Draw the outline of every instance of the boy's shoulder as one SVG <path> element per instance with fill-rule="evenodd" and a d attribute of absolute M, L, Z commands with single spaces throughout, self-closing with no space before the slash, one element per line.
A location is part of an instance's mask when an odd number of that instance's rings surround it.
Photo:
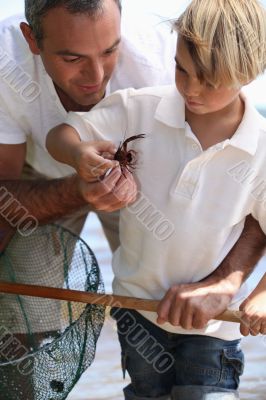
<path fill-rule="evenodd" d="M 137 97 L 142 96 L 140 97 L 147 96 L 153 96 L 161 98 L 167 96 L 172 96 L 172 95 L 177 93 L 177 90 L 174 84 L 170 84 L 172 85 L 165 85 L 155 86 L 145 87 L 138 89 L 134 89 L 132 88 L 128 89 L 128 96 L 131 97 Z"/>
<path fill-rule="evenodd" d="M 241 96 L 245 103 L 245 111 L 241 126 L 243 124 L 244 124 L 244 128 L 249 131 L 254 129 L 261 132 L 265 134 L 266 132 L 266 118 L 264 114 L 261 109 L 256 106 L 252 97 L 244 92 L 241 92 Z"/>
<path fill-rule="evenodd" d="M 266 117 L 262 114 L 261 110 L 256 107 L 255 109 L 257 114 L 257 121 L 258 127 L 262 136 L 263 139 L 266 140 Z"/>
<path fill-rule="evenodd" d="M 154 114 L 159 106 L 169 109 L 174 107 L 174 109 L 183 103 L 181 96 L 174 85 L 166 85 L 162 86 L 146 87 L 140 89 L 130 88 L 116 91 L 106 97 L 96 105 L 93 108 L 89 113 L 93 111 L 110 109 L 114 112 L 121 112 L 122 109 L 132 113 L 140 113 L 144 114 L 143 110 L 146 109 L 146 115 Z"/>
<path fill-rule="evenodd" d="M 176 85 L 162 85 L 160 86 L 144 87 L 139 89 L 131 88 L 126 89 L 118 90 L 110 94 L 106 97 L 99 103 L 94 107 L 96 108 L 103 105 L 107 106 L 115 104 L 117 102 L 126 104 L 133 100 L 135 100 L 143 103 L 152 99 L 154 99 L 158 102 L 163 98 L 174 98 L 179 95 L 175 86 Z"/>

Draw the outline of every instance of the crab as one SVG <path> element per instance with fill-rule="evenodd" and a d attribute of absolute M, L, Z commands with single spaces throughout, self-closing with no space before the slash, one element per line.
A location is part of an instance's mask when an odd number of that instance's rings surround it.
<path fill-rule="evenodd" d="M 116 153 L 115 152 L 114 160 L 116 160 L 119 162 L 122 172 L 126 169 L 130 172 L 136 168 L 137 162 L 137 152 L 133 150 L 128 150 L 127 147 L 128 143 L 135 140 L 143 138 L 145 138 L 145 134 L 138 134 L 140 135 L 135 135 L 130 137 L 120 144 Z"/>

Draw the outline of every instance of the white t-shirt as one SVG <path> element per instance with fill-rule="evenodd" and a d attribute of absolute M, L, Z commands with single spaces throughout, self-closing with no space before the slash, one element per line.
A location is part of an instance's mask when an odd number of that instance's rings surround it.
<path fill-rule="evenodd" d="M 164 86 L 155 88 L 131 89 L 117 92 L 105 99 L 88 113 L 69 113 L 66 122 L 77 130 L 82 140 L 112 140 L 117 143 L 125 138 L 138 134 L 147 134 L 146 138 L 131 142 L 127 147 L 137 152 L 137 167 L 134 174 L 139 185 L 139 198 L 131 207 L 121 210 L 120 225 L 120 237 L 121 245 L 114 255 L 113 260 L 114 279 L 113 290 L 117 294 L 150 299 L 161 299 L 172 285 L 199 281 L 213 272 L 225 257 L 237 241 L 243 229 L 245 217 L 250 214 L 259 221 L 262 231 L 266 232 L 266 121 L 245 98 L 245 115 L 233 137 L 203 151 L 198 140 L 185 121 L 185 106 L 182 98 L 174 86 Z M 239 325 L 234 323 L 211 321 L 205 329 L 188 331 L 168 324 L 162 325 L 167 331 L 184 334 L 201 334 L 213 336 L 228 340 L 240 338 Z M 237 309 L 247 294 L 245 284 L 232 301 L 230 308 Z M 156 313 L 143 312 L 144 316 L 156 323 Z"/>
<path fill-rule="evenodd" d="M 69 167 L 57 162 L 48 154 L 45 145 L 46 136 L 49 130 L 64 121 L 67 114 L 60 101 L 51 79 L 46 73 L 40 56 L 36 56 L 31 53 L 19 27 L 19 22 L 26 20 L 21 16 L 14 16 L 0 23 L 0 143 L 7 144 L 16 144 L 23 143 L 27 140 L 29 145 L 28 150 L 27 161 L 38 171 L 52 178 L 65 176 L 74 171 Z M 120 58 L 116 69 L 107 89 L 107 94 L 116 90 L 130 87 L 139 88 L 146 86 L 161 85 L 172 83 L 174 79 L 174 61 L 176 35 L 170 33 L 170 29 L 161 26 L 146 28 L 141 27 L 138 31 L 128 21 L 122 22 L 122 41 Z"/>

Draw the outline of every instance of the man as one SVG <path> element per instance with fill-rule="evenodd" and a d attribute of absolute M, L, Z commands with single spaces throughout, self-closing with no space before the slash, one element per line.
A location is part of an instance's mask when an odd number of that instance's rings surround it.
<path fill-rule="evenodd" d="M 128 38 L 121 38 L 120 27 L 120 0 L 73 1 L 69 0 L 62 1 L 25 0 L 27 23 L 21 22 L 19 31 L 19 20 L 10 20 L 2 23 L 0 30 L 1 43 L 0 52 L 0 188 L 0 211 L 5 210 L 0 226 L 3 249 L 10 236 L 10 220 L 15 227 L 25 209 L 42 225 L 67 216 L 62 223 L 76 232 L 80 232 L 88 207 L 101 211 L 100 216 L 113 251 L 117 246 L 117 217 L 115 223 L 106 212 L 115 211 L 135 200 L 136 186 L 130 174 L 123 176 L 119 170 L 113 170 L 108 179 L 108 184 L 83 182 L 67 167 L 51 159 L 45 148 L 46 134 L 52 127 L 64 121 L 68 111 L 88 111 L 106 95 L 114 90 L 132 86 L 137 87 L 169 83 L 174 79 L 168 71 L 168 66 L 163 64 L 165 48 L 172 48 L 167 42 L 160 42 L 155 36 L 143 43 L 139 41 L 137 45 Z M 170 294 L 176 296 L 179 322 L 183 327 L 192 326 L 197 328 L 214 316 L 225 310 L 230 301 L 263 253 L 266 239 L 257 223 L 252 218 L 248 218 L 241 236 L 227 257 L 210 277 L 198 283 L 176 286 L 176 292 Z M 16 201 L 5 207 L 6 193 L 13 196 Z M 20 179 L 25 161 L 27 169 L 24 174 L 28 179 Z M 18 211 L 18 202 L 23 206 Z"/>

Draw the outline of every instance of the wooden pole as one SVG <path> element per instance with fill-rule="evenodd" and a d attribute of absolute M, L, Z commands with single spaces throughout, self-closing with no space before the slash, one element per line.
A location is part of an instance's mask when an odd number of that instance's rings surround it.
<path fill-rule="evenodd" d="M 158 300 L 149 300 L 116 295 L 108 294 L 100 294 L 74 290 L 56 288 L 50 287 L 12 283 L 0 281 L 0 292 L 10 294 L 44 298 L 77 302 L 92 304 L 97 304 L 107 306 L 132 309 L 136 310 L 151 311 L 156 312 L 159 302 Z M 241 311 L 232 311 L 228 310 L 217 316 L 213 319 L 224 321 L 240 323 L 241 318 Z"/>

